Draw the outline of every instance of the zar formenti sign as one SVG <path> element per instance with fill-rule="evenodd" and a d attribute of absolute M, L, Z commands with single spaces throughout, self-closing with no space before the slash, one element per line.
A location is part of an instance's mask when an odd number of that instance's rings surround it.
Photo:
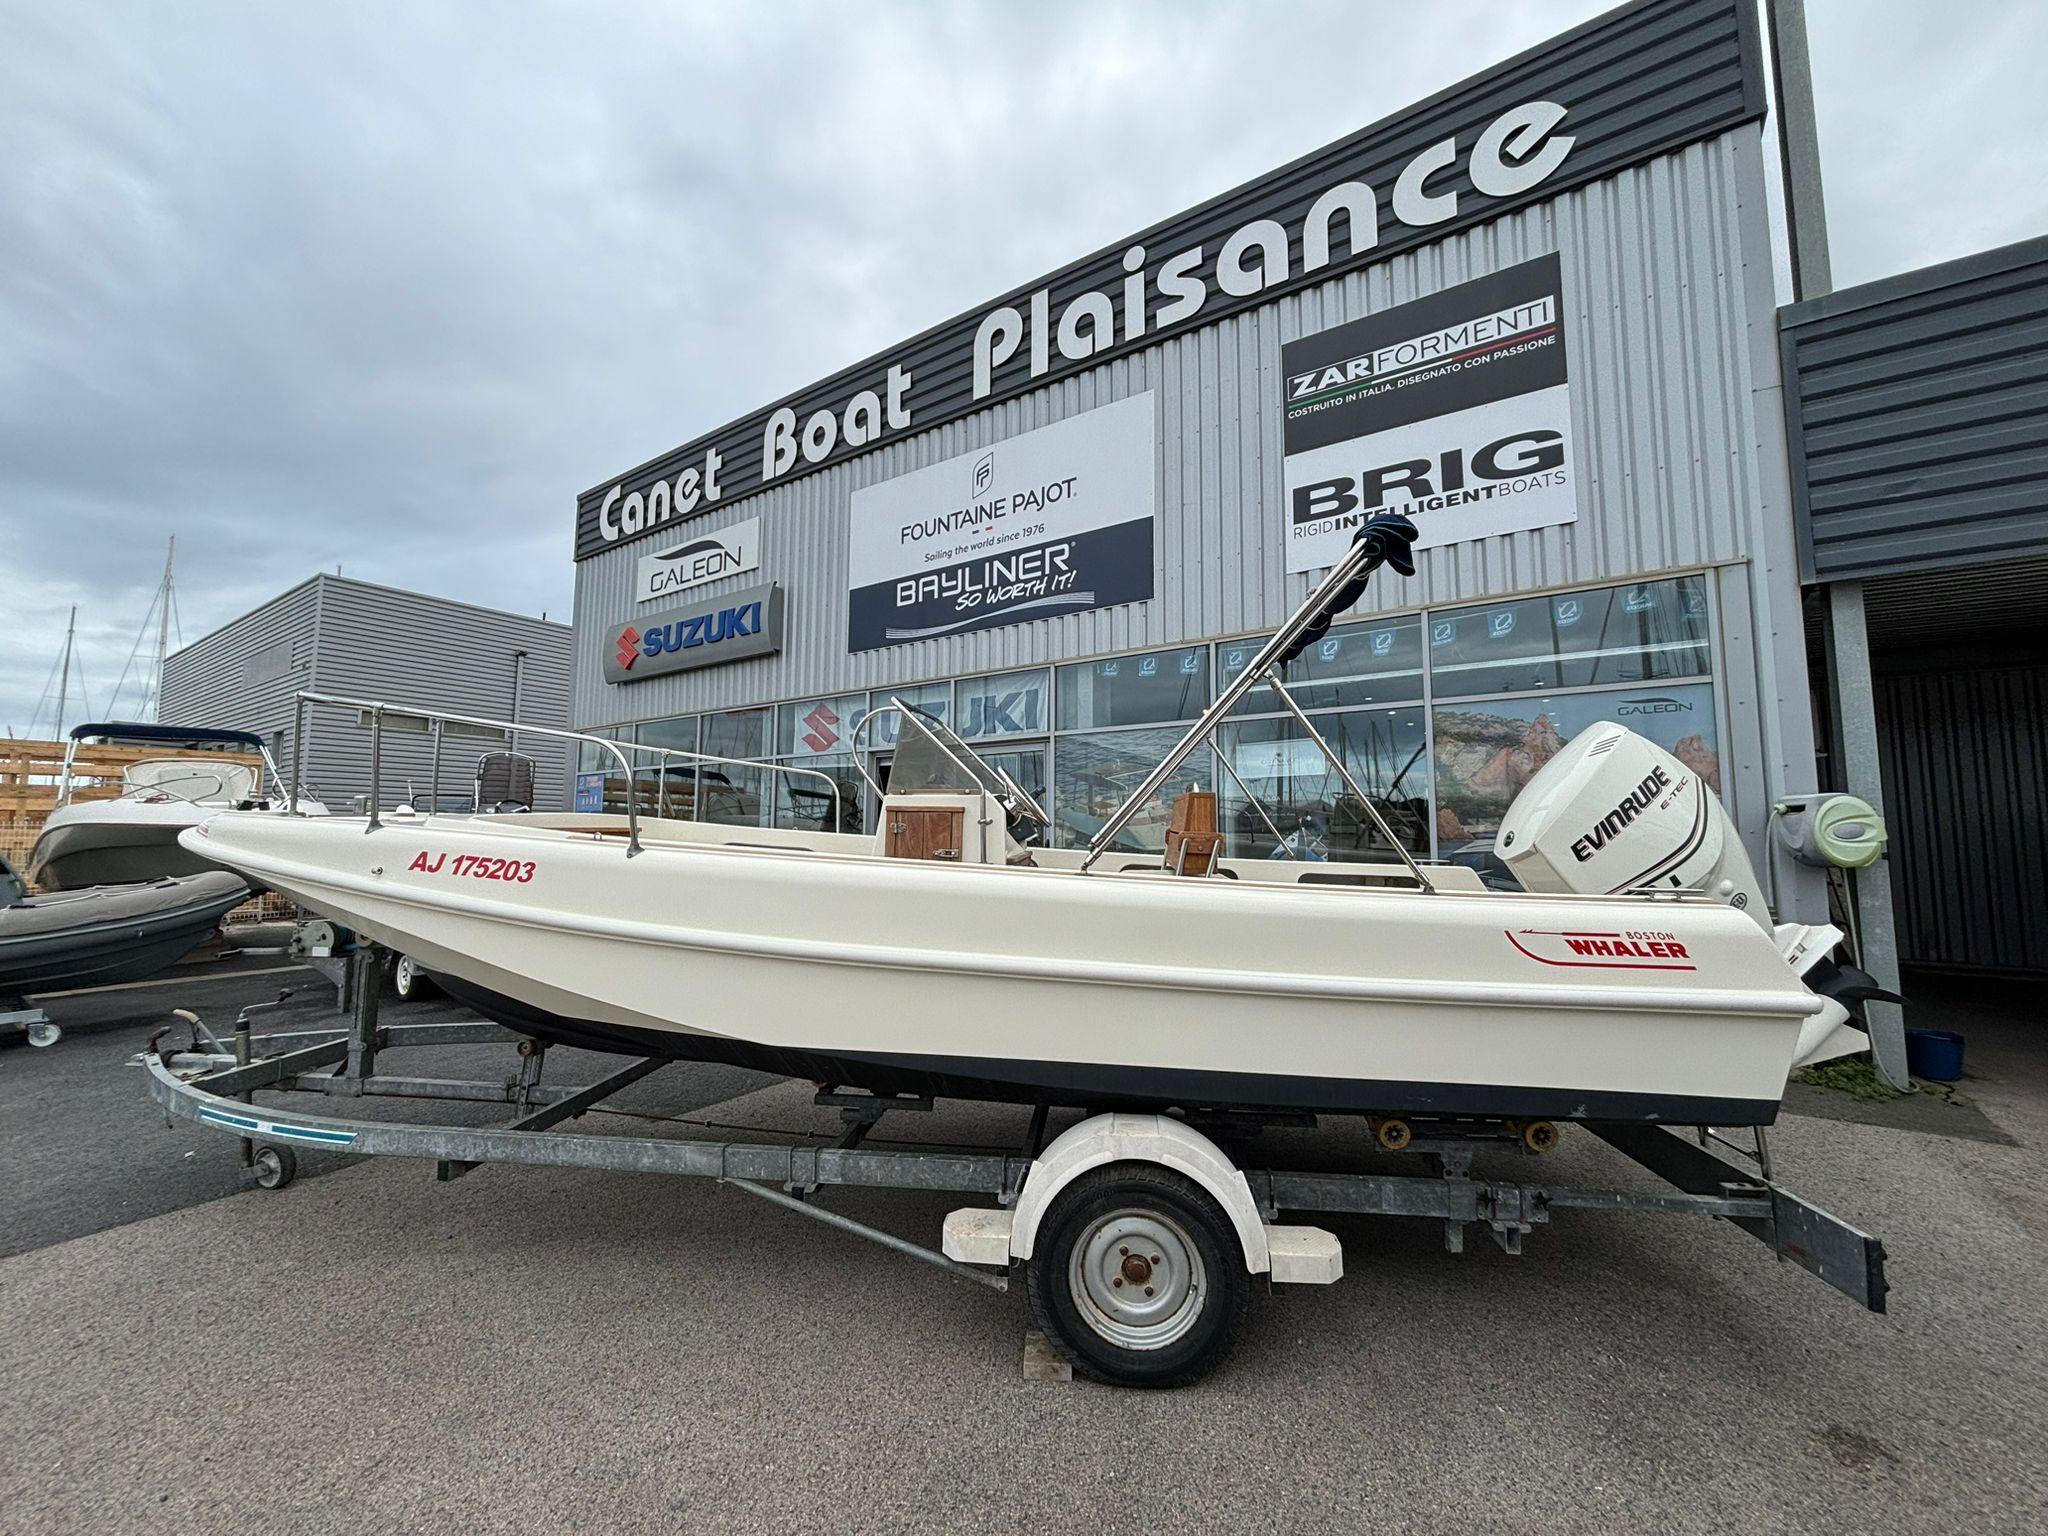
<path fill-rule="evenodd" d="M 1419 528 L 1418 549 L 1572 522 L 1578 516 L 1560 260 L 1554 253 L 1300 339 L 1281 349 L 1286 391 L 1283 426 L 1287 569 L 1294 573 L 1335 565 L 1363 520 L 1383 511 L 1407 515 Z"/>
<path fill-rule="evenodd" d="M 626 542 L 676 532 L 676 523 L 832 466 L 1283 297 L 1447 238 L 1763 117 L 1766 105 L 1753 0 L 1664 0 L 1617 9 L 1268 174 L 1150 227 L 593 487 L 578 498 L 575 558 L 585 560 Z"/>
<path fill-rule="evenodd" d="M 1155 401 L 1148 391 L 852 493 L 849 529 L 849 650 L 862 651 L 1142 600 L 1154 595 L 1154 520 L 1157 502 Z"/>

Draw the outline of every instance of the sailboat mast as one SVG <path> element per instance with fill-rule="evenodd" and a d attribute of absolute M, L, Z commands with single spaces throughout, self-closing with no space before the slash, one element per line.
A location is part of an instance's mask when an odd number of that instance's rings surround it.
<path fill-rule="evenodd" d="M 59 689 L 56 710 L 55 738 L 60 741 L 64 738 L 64 720 L 67 703 L 69 673 L 71 666 L 73 642 L 75 631 L 76 605 L 71 606 L 61 665 Z"/>
<path fill-rule="evenodd" d="M 154 718 L 161 723 L 162 716 L 162 695 L 165 665 L 167 657 L 175 554 L 175 534 L 169 540 L 166 563 L 158 595 L 159 619 L 159 631 L 154 678 Z"/>

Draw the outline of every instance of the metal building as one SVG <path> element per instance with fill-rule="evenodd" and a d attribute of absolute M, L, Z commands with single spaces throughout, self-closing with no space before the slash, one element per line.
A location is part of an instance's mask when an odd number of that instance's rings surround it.
<path fill-rule="evenodd" d="M 267 736 L 279 765 L 291 771 L 295 694 L 313 692 L 428 708 L 560 730 L 567 724 L 572 633 L 568 625 L 321 573 L 179 650 L 166 660 L 159 716 L 177 723 L 246 729 Z M 309 708 L 303 786 L 333 810 L 345 809 L 371 793 L 370 732 L 353 710 Z M 539 737 L 450 727 L 441 742 L 441 794 L 468 792 L 481 754 L 508 746 L 536 758 L 536 809 L 561 809 L 567 805 L 569 764 L 562 743 Z M 380 807 L 431 790 L 435 759 L 430 735 L 387 719 L 379 788 Z"/>
<path fill-rule="evenodd" d="M 1594 720 L 1618 717 L 1698 765 L 1721 790 L 1783 915 L 1821 916 L 1820 876 L 1788 861 L 1766 834 L 1773 800 L 1816 787 L 1763 163 L 1766 99 L 1755 11 L 1745 0 L 1673 0 L 1624 8 L 592 488 L 577 501 L 574 722 L 633 741 L 824 767 L 860 802 L 849 753 L 862 714 L 893 694 L 943 713 L 1047 799 L 1064 841 L 1081 842 L 1378 506 L 1408 511 L 1424 529 L 1417 576 L 1380 576 L 1350 619 L 1293 666 L 1298 692 L 1416 851 L 1477 859 L 1511 796 L 1564 739 Z M 1273 837 L 1242 814 L 1240 782 L 1282 813 L 1284 836 L 1339 852 L 1366 845 L 1366 824 L 1316 754 L 1258 696 L 1221 740 L 1229 762 L 1189 764 L 1220 791 L 1235 853 L 1269 850 Z M 817 809 L 734 767 L 700 785 L 696 813 L 735 821 L 804 819 Z M 587 757 L 577 791 L 586 804 L 603 796 L 602 765 Z M 1156 847 L 1157 817 L 1132 834 Z"/>
<path fill-rule="evenodd" d="M 1969 971 L 2048 973 L 2048 239 L 2038 239 L 1803 301 L 1782 313 L 1802 573 L 1819 586 L 1829 610 L 1837 688 L 1829 700 L 1831 772 L 1848 787 L 1882 802 L 1893 835 L 1888 900 L 1874 913 L 1867 885 L 1862 914 L 1893 926 L 1899 960 Z"/>

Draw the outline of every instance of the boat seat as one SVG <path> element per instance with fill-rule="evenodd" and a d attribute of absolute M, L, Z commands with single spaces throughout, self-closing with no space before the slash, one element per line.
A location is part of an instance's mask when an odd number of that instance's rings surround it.
<path fill-rule="evenodd" d="M 1221 837 L 1218 827 L 1217 798 L 1214 792 L 1203 791 L 1191 786 L 1175 798 L 1165 839 L 1165 868 L 1178 876 L 1207 877 L 1215 872 L 1220 855 Z"/>

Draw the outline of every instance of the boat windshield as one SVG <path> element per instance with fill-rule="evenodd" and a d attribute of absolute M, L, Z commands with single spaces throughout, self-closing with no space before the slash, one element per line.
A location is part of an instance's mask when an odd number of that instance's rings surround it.
<path fill-rule="evenodd" d="M 983 759 L 941 720 L 913 707 L 892 699 L 901 721 L 891 761 L 888 788 L 890 794 L 987 792 L 1004 806 L 1013 821 L 1035 823 L 1042 830 L 1050 820 L 1034 798 L 1006 773 Z"/>
<path fill-rule="evenodd" d="M 255 798 L 257 781 L 255 769 L 243 763 L 190 758 L 149 759 L 127 765 L 122 772 L 123 793 L 143 792 L 191 802 L 240 802 Z"/>

